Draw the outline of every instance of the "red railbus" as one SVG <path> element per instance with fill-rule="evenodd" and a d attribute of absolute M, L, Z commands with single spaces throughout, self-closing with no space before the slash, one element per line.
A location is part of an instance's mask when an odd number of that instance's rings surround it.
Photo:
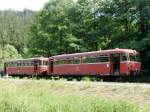
<path fill-rule="evenodd" d="M 6 61 L 4 64 L 4 70 L 5 74 L 12 75 L 33 75 L 31 76 L 36 75 L 43 75 L 47 74 L 48 68 L 48 58 L 40 57 L 36 58 L 22 59 L 17 59 Z"/>
<path fill-rule="evenodd" d="M 55 75 L 55 74 L 64 76 L 65 75 L 69 76 L 70 74 L 71 76 L 78 75 L 83 76 L 90 75 L 109 76 L 109 75 L 114 76 L 124 76 L 128 75 L 128 76 L 133 74 L 136 75 L 140 73 L 141 69 L 141 63 L 139 59 L 139 54 L 137 51 L 129 49 L 112 49 L 110 50 L 95 51 L 89 52 L 80 53 L 70 54 L 65 54 L 61 55 L 53 56 L 49 58 L 49 68 L 48 73 L 51 75 Z"/>

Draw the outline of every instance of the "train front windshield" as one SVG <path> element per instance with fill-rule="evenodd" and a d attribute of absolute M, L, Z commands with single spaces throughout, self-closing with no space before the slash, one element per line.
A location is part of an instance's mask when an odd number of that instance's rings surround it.
<path fill-rule="evenodd" d="M 140 62 L 140 58 L 139 54 L 129 54 L 130 61 L 135 61 Z"/>

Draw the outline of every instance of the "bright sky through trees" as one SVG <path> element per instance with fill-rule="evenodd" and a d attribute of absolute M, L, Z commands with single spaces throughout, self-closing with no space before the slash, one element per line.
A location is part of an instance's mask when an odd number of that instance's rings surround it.
<path fill-rule="evenodd" d="M 20 11 L 26 8 L 28 9 L 35 10 L 36 10 L 36 11 L 41 9 L 42 7 L 43 9 L 44 4 L 50 0 L 0 0 L 0 10 L 11 9 L 16 10 L 20 10 Z"/>

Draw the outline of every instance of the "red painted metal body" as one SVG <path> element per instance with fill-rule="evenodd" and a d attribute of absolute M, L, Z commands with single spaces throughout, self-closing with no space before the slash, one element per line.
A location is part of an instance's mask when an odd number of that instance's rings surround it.
<path fill-rule="evenodd" d="M 78 75 L 82 76 L 93 75 L 98 75 L 105 76 L 114 75 L 114 76 L 118 75 L 127 76 L 125 75 L 139 74 L 141 70 L 141 63 L 137 58 L 138 54 L 139 53 L 134 50 L 128 49 L 113 49 L 109 50 L 95 51 L 89 52 L 70 54 L 68 54 L 53 56 L 48 59 L 43 57 L 37 58 L 24 59 L 12 60 L 5 62 L 4 67 L 5 73 L 11 75 L 46 75 L 64 75 L 62 76 L 69 75 L 73 76 Z"/>
<path fill-rule="evenodd" d="M 40 75 L 47 74 L 48 68 L 48 58 L 39 57 L 41 58 L 36 58 L 24 59 L 20 59 L 12 60 L 5 62 L 5 73 L 11 75 Z M 47 66 L 46 63 L 44 66 L 43 62 L 47 62 Z"/>
<path fill-rule="evenodd" d="M 74 64 L 58 65 L 54 65 L 54 69 L 53 74 L 57 74 L 64 75 L 62 74 L 69 75 L 82 75 L 80 74 L 87 75 L 93 75 L 102 74 L 109 75 L 111 71 L 110 66 L 109 68 L 110 64 L 109 62 L 107 63 L 93 63 L 83 64 L 85 63 L 79 64 Z"/>
<path fill-rule="evenodd" d="M 126 49 L 114 49 L 110 50 L 97 51 L 81 53 L 70 54 L 66 54 L 62 55 L 54 56 L 50 58 L 52 60 L 53 58 L 53 63 L 60 61 L 61 61 L 59 64 L 54 64 L 53 67 L 53 71 L 48 72 L 51 74 L 64 75 L 104 75 L 131 75 L 133 72 L 137 74 L 140 73 L 141 69 L 141 62 L 134 60 L 136 61 L 130 61 L 130 60 L 129 56 L 128 59 L 124 60 L 122 54 L 123 56 L 126 52 L 127 55 L 133 54 L 131 55 L 135 56 L 139 53 L 134 50 Z M 98 57 L 101 56 L 107 56 L 108 58 L 109 59 L 105 62 L 100 62 L 98 61 L 94 62 L 84 63 L 84 57 L 92 58 L 94 57 Z M 81 60 L 77 63 L 60 63 L 63 61 L 72 60 L 77 60 L 76 59 Z M 117 54 L 118 56 L 115 60 L 115 56 L 113 59 L 112 56 Z M 114 61 L 118 58 L 119 61 L 117 62 Z M 116 67 L 117 65 L 117 69 Z"/>
<path fill-rule="evenodd" d="M 135 72 L 136 74 L 140 74 L 141 68 L 141 63 L 139 62 L 133 62 L 128 61 L 124 62 L 121 62 L 120 70 L 120 74 L 126 75 L 124 74 L 129 75 L 132 73 L 130 72 Z"/>

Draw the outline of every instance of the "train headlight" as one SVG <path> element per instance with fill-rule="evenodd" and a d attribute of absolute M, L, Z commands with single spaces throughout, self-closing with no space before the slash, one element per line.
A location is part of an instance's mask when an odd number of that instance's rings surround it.
<path fill-rule="evenodd" d="M 109 68 L 109 64 L 106 64 L 107 68 Z"/>

